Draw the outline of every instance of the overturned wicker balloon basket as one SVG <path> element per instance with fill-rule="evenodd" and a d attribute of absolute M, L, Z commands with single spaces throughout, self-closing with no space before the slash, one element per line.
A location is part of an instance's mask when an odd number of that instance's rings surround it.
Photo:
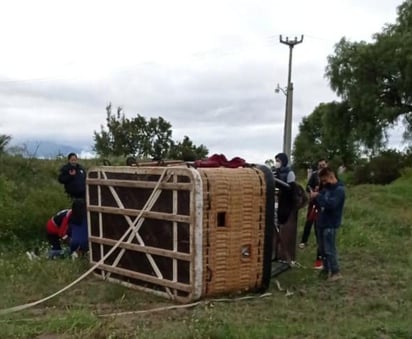
<path fill-rule="evenodd" d="M 90 260 L 92 264 L 98 264 L 95 272 L 102 278 L 155 293 L 178 301 L 185 302 L 224 293 L 263 290 L 269 285 L 271 274 L 272 239 L 274 226 L 274 181 L 270 170 L 264 166 L 231 169 L 225 168 L 192 168 L 183 164 L 169 167 L 116 167 L 108 166 L 94 167 L 88 171 L 87 186 L 87 198 L 89 225 Z"/>

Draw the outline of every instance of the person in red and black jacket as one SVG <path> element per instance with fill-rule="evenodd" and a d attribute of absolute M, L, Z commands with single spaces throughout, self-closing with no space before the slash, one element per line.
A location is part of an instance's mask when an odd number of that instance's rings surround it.
<path fill-rule="evenodd" d="M 47 221 L 46 227 L 47 239 L 52 248 L 49 251 L 49 258 L 52 259 L 56 257 L 61 256 L 63 252 L 61 245 L 61 240 L 65 241 L 69 241 L 69 224 L 72 213 L 72 209 L 64 209 L 55 214 L 52 218 Z"/>
<path fill-rule="evenodd" d="M 65 252 L 62 250 L 61 241 L 66 242 L 70 247 L 68 254 L 73 251 L 77 250 L 79 248 L 87 252 L 87 239 L 88 241 L 87 233 L 86 208 L 84 199 L 75 199 L 72 204 L 71 209 L 65 209 L 58 212 L 50 219 L 48 221 L 46 225 L 47 240 L 51 246 L 49 253 L 49 258 L 52 259 L 56 257 L 64 256 Z"/>

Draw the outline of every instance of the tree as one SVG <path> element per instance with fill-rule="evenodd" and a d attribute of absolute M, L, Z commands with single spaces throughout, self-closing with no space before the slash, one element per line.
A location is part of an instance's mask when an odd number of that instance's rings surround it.
<path fill-rule="evenodd" d="M 106 126 L 101 126 L 100 133 L 94 132 L 94 140 L 95 142 L 94 149 L 98 155 L 105 157 L 110 156 L 132 156 L 141 159 L 177 159 L 188 160 L 194 158 L 198 159 L 206 156 L 208 152 L 207 148 L 202 145 L 198 147 L 186 136 L 182 142 L 175 143 L 172 139 L 172 125 L 161 117 L 147 119 L 140 115 L 130 119 L 125 117 L 121 107 L 117 108 L 116 114 L 112 114 L 112 106 L 110 103 L 106 108 Z"/>
<path fill-rule="evenodd" d="M 171 134 L 172 136 L 171 124 L 166 121 L 162 118 L 151 118 L 148 122 L 143 116 L 139 115 L 131 119 L 125 117 L 121 107 L 118 107 L 116 114 L 112 114 L 112 106 L 110 103 L 106 108 L 107 117 L 106 118 L 106 128 L 102 125 L 100 133 L 94 132 L 94 138 L 95 142 L 94 149 L 99 155 L 104 156 L 114 155 L 115 156 L 135 156 L 138 158 L 163 158 L 169 151 L 172 143 Z"/>
<path fill-rule="evenodd" d="M 188 136 L 184 136 L 183 142 L 178 142 L 173 144 L 169 157 L 171 159 L 177 159 L 187 161 L 192 161 L 202 159 L 208 156 L 208 149 L 203 145 L 198 146 L 194 145 Z"/>
<path fill-rule="evenodd" d="M 385 26 L 382 32 L 374 35 L 372 43 L 360 42 L 351 42 L 343 38 L 336 44 L 334 54 L 328 57 L 328 65 L 326 69 L 326 75 L 329 79 L 332 89 L 347 102 L 350 108 L 347 112 L 352 126 L 355 130 L 358 140 L 368 148 L 377 149 L 385 145 L 387 138 L 387 129 L 395 124 L 399 119 L 403 120 L 405 128 L 404 138 L 412 137 L 412 60 L 410 56 L 412 52 L 412 0 L 406 0 L 398 9 L 398 17 L 395 24 Z"/>
<path fill-rule="evenodd" d="M 294 142 L 293 157 L 295 166 L 305 168 L 322 158 L 326 158 L 335 162 L 350 165 L 357 159 L 359 152 L 359 146 L 356 140 L 356 135 L 351 126 L 350 112 L 348 113 L 349 108 L 346 102 L 333 102 L 329 103 L 322 103 L 308 116 L 303 119 L 299 126 L 299 132 Z"/>
<path fill-rule="evenodd" d="M 0 153 L 4 153 L 7 145 L 8 145 L 11 140 L 11 136 L 7 135 L 0 135 Z"/>
<path fill-rule="evenodd" d="M 146 152 L 156 159 L 163 159 L 168 158 L 170 152 L 173 144 L 172 135 L 171 124 L 163 119 L 162 116 L 158 118 L 152 118 L 147 122 L 146 129 L 146 133 L 144 137 L 144 148 Z"/>

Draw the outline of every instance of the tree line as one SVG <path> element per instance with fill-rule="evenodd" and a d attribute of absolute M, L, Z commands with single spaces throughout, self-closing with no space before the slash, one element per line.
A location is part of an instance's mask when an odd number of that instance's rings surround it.
<path fill-rule="evenodd" d="M 295 166 L 303 167 L 318 157 L 328 157 L 346 165 L 353 165 L 363 154 L 374 156 L 385 150 L 388 140 L 388 130 L 399 123 L 403 124 L 403 141 L 410 142 L 412 134 L 412 0 L 406 0 L 397 8 L 397 18 L 395 23 L 384 26 L 381 32 L 374 34 L 371 42 L 352 42 L 343 37 L 335 46 L 334 53 L 328 57 L 325 75 L 332 89 L 339 97 L 340 101 L 319 104 L 312 113 L 303 119 L 299 126 L 299 132 L 294 142 L 293 154 Z"/>
<path fill-rule="evenodd" d="M 138 159 L 148 159 L 161 160 L 174 159 L 187 161 L 191 161 L 204 158 L 208 155 L 208 149 L 205 145 L 196 146 L 188 136 L 184 136 L 183 141 L 174 141 L 172 138 L 172 125 L 161 117 L 147 119 L 139 114 L 135 117 L 131 118 L 126 118 L 121 107 L 117 108 L 116 113 L 112 113 L 112 106 L 110 103 L 106 108 L 106 126 L 100 126 L 100 132 L 94 132 L 94 149 L 98 155 L 102 157 L 113 156 L 132 156 Z"/>

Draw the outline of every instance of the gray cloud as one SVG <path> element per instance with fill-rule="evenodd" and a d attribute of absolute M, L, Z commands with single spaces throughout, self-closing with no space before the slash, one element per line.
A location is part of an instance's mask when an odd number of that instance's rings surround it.
<path fill-rule="evenodd" d="M 189 14 L 183 16 L 177 5 L 159 1 L 152 5 L 129 2 L 123 7 L 101 3 L 101 16 L 90 21 L 95 7 L 74 1 L 83 8 L 76 25 L 69 29 L 69 17 L 75 17 L 79 7 L 71 6 L 65 14 L 51 3 L 49 7 L 56 16 L 47 16 L 44 21 L 28 17 L 26 25 L 10 20 L 0 23 L 0 32 L 11 32 L 4 36 L 4 61 L 0 66 L 0 133 L 10 134 L 16 139 L 51 140 L 88 148 L 92 143 L 93 131 L 98 131 L 106 118 L 105 107 L 109 101 L 115 106 L 123 106 L 126 116 L 162 117 L 171 122 L 174 138 L 181 139 L 186 134 L 197 144 L 204 144 L 214 153 L 226 153 L 229 157 L 238 155 L 254 162 L 262 162 L 282 149 L 285 96 L 274 92 L 277 83 L 286 87 L 289 49 L 278 41 L 278 34 L 305 34 L 305 41 L 293 51 L 294 115 L 293 135 L 297 134 L 298 123 L 320 103 L 336 99 L 324 77 L 327 55 L 333 53 L 333 46 L 344 34 L 353 39 L 367 39 L 395 16 L 395 8 L 402 0 L 393 0 L 378 4 L 365 0 L 343 2 L 335 0 L 312 2 L 298 0 L 278 4 L 272 1 L 259 2 L 242 0 L 228 3 L 210 1 L 199 8 L 190 1 L 186 3 Z M 41 17 L 41 8 L 30 4 L 32 12 Z M 30 49 L 34 49 L 30 58 L 23 57 Z M 166 13 L 157 11 L 161 3 Z M 19 13 L 18 5 L 11 12 Z M 56 35 L 49 29 L 56 26 Z M 22 41 L 17 47 L 15 40 Z M 366 23 L 365 14 L 370 15 Z"/>

